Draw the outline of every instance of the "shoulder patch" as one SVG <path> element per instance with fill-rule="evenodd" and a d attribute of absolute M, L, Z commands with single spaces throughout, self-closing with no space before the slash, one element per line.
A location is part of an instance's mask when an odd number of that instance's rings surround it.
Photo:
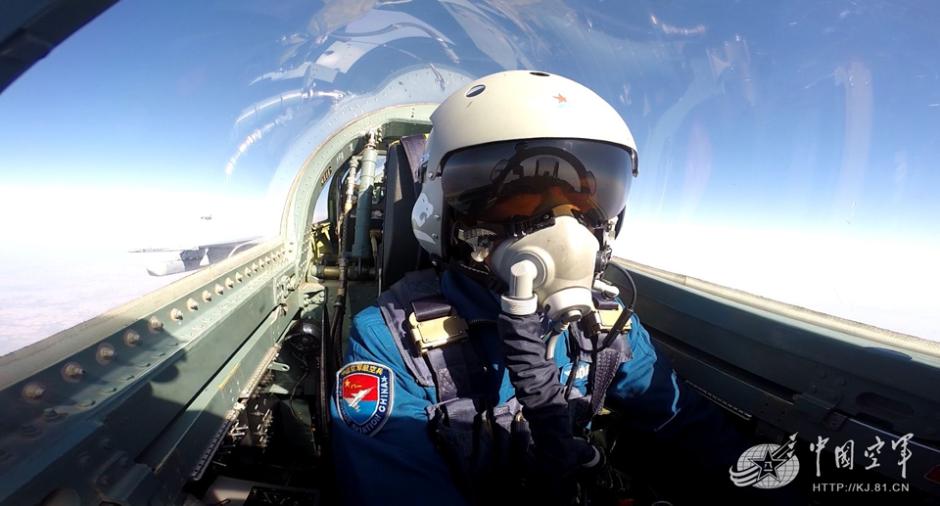
<path fill-rule="evenodd" d="M 337 372 L 335 403 L 337 411 L 346 425 L 353 430 L 368 436 L 374 435 L 381 429 L 392 413 L 394 392 L 394 373 L 388 366 L 368 361 L 358 361 L 347 364 Z"/>

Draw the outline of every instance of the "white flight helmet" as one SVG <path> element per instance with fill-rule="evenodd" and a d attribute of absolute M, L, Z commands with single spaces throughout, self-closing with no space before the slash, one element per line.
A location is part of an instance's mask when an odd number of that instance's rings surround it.
<path fill-rule="evenodd" d="M 476 80 L 447 98 L 431 116 L 432 126 L 422 171 L 422 190 L 412 211 L 412 228 L 420 246 L 438 260 L 453 256 L 453 246 L 465 245 L 474 251 L 469 256 L 480 265 L 491 252 L 487 238 L 523 237 L 542 227 L 546 219 L 557 220 L 560 209 L 565 220 L 584 225 L 585 230 L 575 241 L 597 237 L 593 251 L 609 251 L 608 246 L 615 236 L 626 202 L 627 193 L 637 169 L 636 144 L 627 124 L 612 106 L 587 87 L 563 77 L 542 72 L 524 70 L 499 72 Z M 552 275 L 552 263 L 571 263 L 556 256 L 539 265 L 541 282 Z M 500 251 L 493 251 L 495 261 Z M 578 263 L 585 264 L 583 254 Z"/>

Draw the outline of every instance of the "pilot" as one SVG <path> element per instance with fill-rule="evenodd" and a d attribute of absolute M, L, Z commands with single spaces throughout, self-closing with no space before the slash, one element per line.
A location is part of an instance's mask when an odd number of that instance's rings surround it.
<path fill-rule="evenodd" d="M 697 396 L 681 387 L 670 365 L 652 346 L 649 335 L 632 311 L 633 294 L 621 293 L 601 278 L 622 225 L 628 191 L 637 172 L 636 146 L 629 128 L 616 110 L 591 90 L 564 77 L 531 71 L 507 71 L 481 78 L 450 96 L 432 115 L 432 129 L 422 163 L 422 189 L 411 214 L 414 234 L 435 268 L 409 273 L 353 319 L 348 349 L 331 405 L 333 450 L 340 493 L 350 504 L 500 504 L 514 502 L 576 503 L 586 494 L 629 497 L 624 476 L 611 468 L 607 448 L 594 431 L 598 417 L 618 413 L 616 426 L 622 435 L 654 439 L 664 434 L 688 447 L 693 430 L 704 445 L 717 446 L 724 436 L 709 417 L 690 407 Z M 720 463 L 724 483 L 732 460 Z M 731 445 L 733 458 L 744 448 Z M 674 470 L 688 472 L 688 461 Z"/>

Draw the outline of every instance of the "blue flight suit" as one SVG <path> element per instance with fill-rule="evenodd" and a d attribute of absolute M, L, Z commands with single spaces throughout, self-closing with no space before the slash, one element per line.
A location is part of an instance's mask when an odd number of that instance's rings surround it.
<path fill-rule="evenodd" d="M 437 402 L 436 388 L 420 386 L 409 371 L 377 306 L 370 306 L 355 316 L 344 363 L 367 361 L 386 366 L 394 372 L 391 413 L 377 432 L 367 436 L 352 429 L 339 415 L 336 395 L 331 403 L 332 437 L 338 489 L 347 504 L 465 504 L 466 500 L 453 482 L 448 464 L 436 449 L 428 430 L 428 417 L 425 408 Z M 682 409 L 682 397 L 689 393 L 680 390 L 675 374 L 666 360 L 657 356 L 647 332 L 634 314 L 631 329 L 626 336 L 633 357 L 622 364 L 608 390 L 606 403 L 609 407 L 629 414 L 626 428 L 650 433 L 665 429 Z M 500 403 L 505 403 L 514 393 L 503 359 L 501 342 L 495 325 L 500 309 L 498 298 L 481 285 L 460 274 L 448 271 L 441 276 L 441 293 L 467 322 L 490 321 L 494 324 L 471 325 L 470 336 L 479 355 L 487 365 L 492 391 L 498 391 Z M 557 343 L 555 360 L 561 371 L 560 380 L 565 383 L 571 367 L 565 335 Z M 576 371 L 575 386 L 583 390 L 587 381 Z"/>

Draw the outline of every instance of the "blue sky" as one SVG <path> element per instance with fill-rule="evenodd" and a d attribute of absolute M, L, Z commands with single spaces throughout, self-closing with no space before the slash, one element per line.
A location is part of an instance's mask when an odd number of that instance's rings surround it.
<path fill-rule="evenodd" d="M 546 0 L 525 5 L 400 2 L 367 10 L 368 2 L 152 2 L 125 0 L 68 40 L 0 95 L 0 176 L 8 194 L 2 224 L 18 255 L 29 257 L 29 247 L 47 249 L 55 237 L 46 231 L 65 224 L 87 239 L 68 247 L 92 251 L 94 243 L 113 249 L 190 232 L 188 219 L 207 212 L 240 217 L 283 204 L 265 200 L 284 155 L 302 134 L 351 97 L 370 92 L 403 67 L 432 65 L 477 76 L 505 68 L 537 68 L 566 75 L 593 88 L 623 113 L 638 142 L 641 174 L 631 193 L 627 222 L 644 236 L 621 242 L 619 253 L 642 261 L 843 316 L 940 340 L 937 303 L 924 303 L 922 288 L 940 280 L 940 270 L 925 259 L 940 248 L 940 169 L 940 42 L 935 35 L 940 15 L 938 6 L 875 2 L 795 2 L 777 6 L 758 1 L 706 6 L 685 3 Z M 874 274 L 891 278 L 889 295 L 904 315 L 880 321 L 854 282 Z M 361 52 L 346 70 L 337 72 L 317 65 L 326 54 L 343 55 L 343 44 L 360 44 Z M 277 97 L 314 92 L 334 95 L 278 102 Z M 235 123 L 245 112 L 273 100 L 276 104 Z M 428 81 L 427 88 L 412 90 L 417 101 L 437 85 Z M 49 187 L 58 187 L 54 203 L 41 198 Z M 269 233 L 277 222 L 251 223 Z M 816 282 L 786 283 L 809 274 Z M 235 159 L 231 176 L 224 168 Z"/>
<path fill-rule="evenodd" d="M 237 132 L 232 128 L 235 115 L 258 94 L 246 85 L 262 68 L 251 65 L 255 52 L 276 47 L 270 27 L 265 31 L 265 16 L 230 13 L 223 9 L 174 9 L 169 2 L 159 7 L 132 1 L 120 3 L 59 47 L 0 96 L 3 121 L 0 125 L 0 149 L 5 179 L 30 183 L 51 178 L 67 184 L 142 184 L 175 189 L 181 185 L 202 187 L 226 183 L 221 169 L 231 152 Z M 230 182 L 236 190 L 252 192 L 257 188 L 241 188 L 266 184 L 266 175 L 263 179 L 241 178 Z"/>

